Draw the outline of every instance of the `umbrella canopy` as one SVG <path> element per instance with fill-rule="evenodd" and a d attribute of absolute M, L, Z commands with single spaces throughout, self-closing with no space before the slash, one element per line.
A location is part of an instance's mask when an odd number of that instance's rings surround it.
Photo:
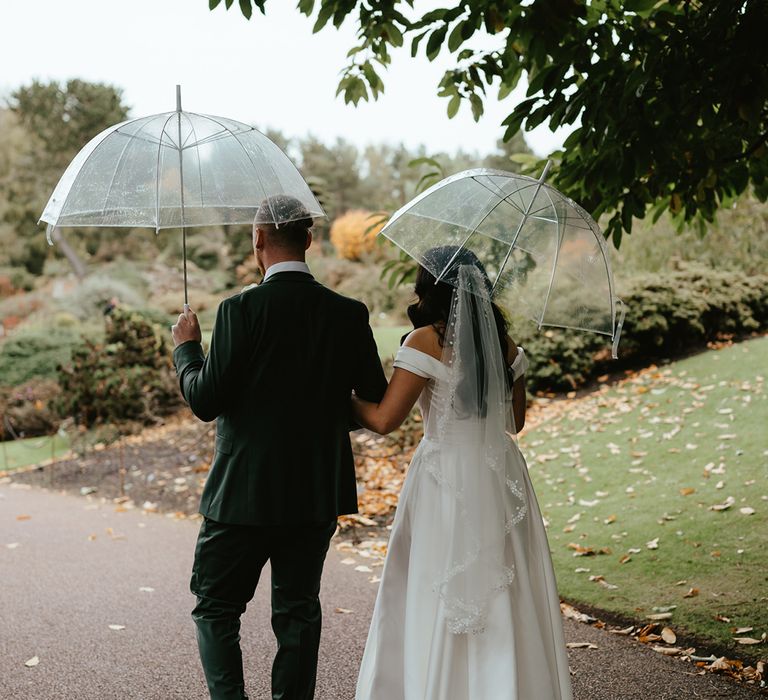
<path fill-rule="evenodd" d="M 459 286 L 458 267 L 463 257 L 459 251 L 470 250 L 482 262 L 491 282 L 494 297 L 510 311 L 531 318 L 538 325 L 578 329 L 609 335 L 613 340 L 615 358 L 623 319 L 623 304 L 616 296 L 607 245 L 597 224 L 580 206 L 544 182 L 546 171 L 539 180 L 510 172 L 487 169 L 472 169 L 455 174 L 434 185 L 395 213 L 381 233 L 422 265 L 438 279 Z M 435 248 L 455 246 L 455 254 L 446 259 L 445 254 L 434 255 Z"/>
<path fill-rule="evenodd" d="M 325 216 L 323 209 L 290 159 L 267 137 L 251 126 L 231 119 L 182 111 L 180 89 L 177 85 L 177 110 L 136 119 L 112 126 L 96 136 L 78 153 L 62 176 L 40 217 L 47 225 L 50 243 L 52 228 L 70 226 L 121 227 L 150 227 L 156 229 L 252 223 L 261 204 L 267 199 L 266 211 L 260 211 L 260 221 L 281 224 L 299 218 Z M 286 195 L 301 204 L 294 207 L 273 207 L 274 195 Z"/>

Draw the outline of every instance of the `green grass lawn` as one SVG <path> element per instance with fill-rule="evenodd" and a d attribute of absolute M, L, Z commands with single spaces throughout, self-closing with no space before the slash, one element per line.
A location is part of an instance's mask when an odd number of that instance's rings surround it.
<path fill-rule="evenodd" d="M 58 458 L 68 452 L 70 448 L 69 437 L 58 435 L 19 440 L 7 441 L 0 444 L 0 471 L 7 471 L 42 462 L 53 457 Z"/>
<path fill-rule="evenodd" d="M 374 337 L 377 344 L 381 360 L 392 359 L 397 352 L 400 345 L 400 341 L 403 335 L 413 328 L 410 326 L 382 326 L 373 328 Z"/>
<path fill-rule="evenodd" d="M 669 626 L 735 648 L 742 657 L 766 658 L 766 643 L 742 647 L 731 640 L 736 636 L 758 638 L 768 630 L 768 395 L 764 381 L 768 364 L 768 337 L 699 355 L 649 371 L 581 399 L 547 406 L 553 417 L 525 432 L 521 441 L 548 530 L 561 597 L 641 620 L 674 605 Z M 576 556 L 569 544 L 611 553 Z M 752 631 L 736 634 L 738 627 L 754 627 Z M 710 507 L 729 503 L 729 507 L 715 511 Z"/>

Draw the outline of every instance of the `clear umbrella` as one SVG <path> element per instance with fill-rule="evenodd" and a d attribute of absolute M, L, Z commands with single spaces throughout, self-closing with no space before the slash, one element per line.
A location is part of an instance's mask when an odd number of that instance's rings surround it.
<path fill-rule="evenodd" d="M 418 196 L 395 213 L 381 233 L 430 271 L 436 278 L 458 286 L 459 252 L 465 249 L 472 251 L 483 263 L 492 285 L 494 296 L 509 310 L 531 318 L 538 325 L 586 330 L 610 336 L 613 342 L 613 356 L 616 358 L 625 305 L 616 297 L 608 249 L 597 223 L 578 205 L 544 182 L 549 164 L 539 180 L 499 170 L 476 169 L 460 172 L 441 181 Z M 445 255 L 431 254 L 437 247 L 454 246 L 456 252 L 446 261 Z"/>
<path fill-rule="evenodd" d="M 74 226 L 103 227 L 150 227 L 155 229 L 182 228 L 184 268 L 184 302 L 187 303 L 186 232 L 187 227 L 252 223 L 261 204 L 270 197 L 259 220 L 279 225 L 295 219 L 325 216 L 322 208 L 299 172 L 287 156 L 266 136 L 247 124 L 225 118 L 182 111 L 180 87 L 177 85 L 177 107 L 175 111 L 127 121 L 110 127 L 95 137 L 78 153 L 62 176 L 49 200 L 41 217 L 48 225 L 48 242 L 55 227 Z M 273 195 L 285 195 L 298 202 L 292 207 L 274 207 L 272 202 L 286 200 Z"/>

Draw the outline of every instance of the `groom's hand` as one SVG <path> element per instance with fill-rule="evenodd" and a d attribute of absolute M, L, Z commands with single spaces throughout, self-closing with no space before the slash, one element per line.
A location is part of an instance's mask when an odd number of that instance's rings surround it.
<path fill-rule="evenodd" d="M 201 342 L 202 338 L 197 316 L 185 304 L 185 312 L 179 315 L 177 322 L 172 327 L 172 336 L 175 348 L 176 347 L 187 341 L 194 341 Z"/>

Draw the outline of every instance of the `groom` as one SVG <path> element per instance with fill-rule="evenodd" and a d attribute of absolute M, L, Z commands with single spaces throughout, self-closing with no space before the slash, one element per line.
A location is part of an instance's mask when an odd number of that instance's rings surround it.
<path fill-rule="evenodd" d="M 264 200 L 253 224 L 253 247 L 264 279 L 261 284 L 223 301 L 218 309 L 208 357 L 204 356 L 197 317 L 188 309 L 173 327 L 174 362 L 184 397 L 197 417 L 204 421 L 216 420 L 215 456 L 201 499 L 200 512 L 204 516 L 197 542 L 190 588 L 198 599 L 192 615 L 197 627 L 197 641 L 212 700 L 246 700 L 239 638 L 240 617 L 253 596 L 264 564 L 271 561 L 272 628 L 279 644 L 272 668 L 272 700 L 312 700 L 314 693 L 321 624 L 319 593 L 322 568 L 338 515 L 357 511 L 356 479 L 349 438 L 351 391 L 369 400 L 380 401 L 387 386 L 363 303 L 336 294 L 314 280 L 304 259 L 311 242 L 312 219 L 300 201 L 282 194 Z"/>

